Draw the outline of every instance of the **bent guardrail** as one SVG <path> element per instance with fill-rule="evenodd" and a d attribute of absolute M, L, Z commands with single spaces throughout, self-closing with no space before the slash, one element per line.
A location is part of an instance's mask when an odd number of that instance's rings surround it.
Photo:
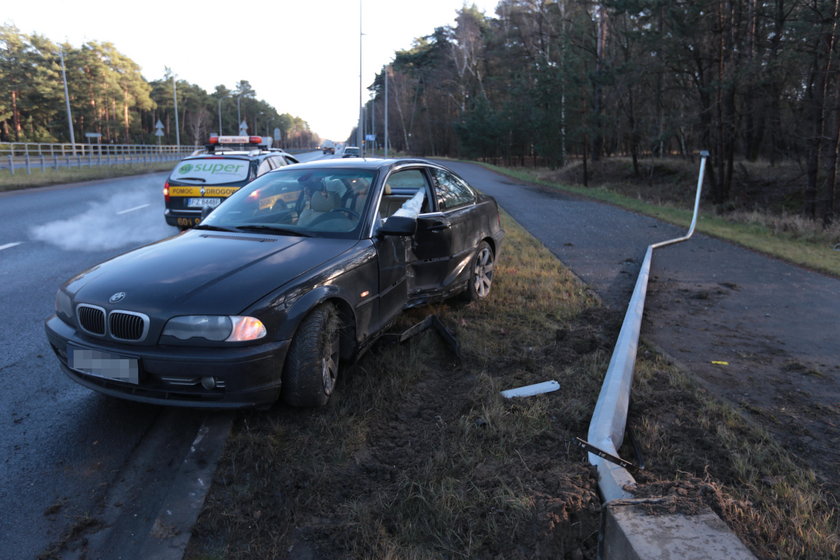
<path fill-rule="evenodd" d="M 653 250 L 688 240 L 695 232 L 706 162 L 709 156 L 709 151 L 702 151 L 701 160 L 692 220 L 688 232 L 681 237 L 656 243 L 648 246 L 602 386 L 589 427 L 588 443 L 608 455 L 617 457 L 624 437 L 638 343 Z M 625 466 L 591 452 L 588 455 L 590 464 L 597 467 L 600 488 L 605 502 L 633 497 L 624 487 L 635 485 L 635 480 Z"/>

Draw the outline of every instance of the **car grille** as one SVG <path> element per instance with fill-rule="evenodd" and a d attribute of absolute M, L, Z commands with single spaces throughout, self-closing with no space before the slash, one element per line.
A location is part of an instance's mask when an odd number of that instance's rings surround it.
<path fill-rule="evenodd" d="M 148 334 L 149 318 L 144 314 L 121 310 L 114 310 L 107 314 L 107 324 L 106 320 L 106 310 L 100 307 L 81 303 L 77 308 L 77 313 L 79 324 L 84 331 L 97 336 L 104 336 L 108 335 L 115 340 L 126 341 L 142 341 Z"/>
<path fill-rule="evenodd" d="M 77 310 L 79 322 L 82 328 L 89 333 L 101 336 L 105 336 L 105 310 L 101 308 L 82 304 L 78 306 Z"/>
<path fill-rule="evenodd" d="M 112 337 L 120 340 L 137 341 L 144 338 L 145 333 L 148 322 L 146 317 L 140 314 L 121 311 L 112 311 L 109 316 L 109 331 Z"/>

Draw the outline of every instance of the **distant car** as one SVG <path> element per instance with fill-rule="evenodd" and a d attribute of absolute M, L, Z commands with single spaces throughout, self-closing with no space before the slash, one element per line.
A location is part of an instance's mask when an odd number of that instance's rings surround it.
<path fill-rule="evenodd" d="M 352 359 L 368 347 L 408 307 L 461 295 L 470 300 L 481 300 L 489 295 L 503 234 L 496 202 L 444 167 L 423 160 L 333 159 L 282 167 L 246 184 L 193 229 L 111 259 L 69 280 L 57 293 L 55 314 L 46 320 L 46 334 L 63 370 L 74 381 L 107 395 L 143 402 L 195 407 L 241 407 L 270 405 L 279 397 L 293 406 L 323 405 L 332 395 L 341 362 Z"/>
<path fill-rule="evenodd" d="M 216 136 L 211 138 L 207 147 L 180 161 L 173 170 L 164 185 L 165 219 L 168 224 L 184 230 L 200 222 L 202 214 L 212 210 L 241 187 L 270 170 L 298 162 L 296 158 L 285 151 L 269 147 L 268 139 L 258 136 Z"/>
<path fill-rule="evenodd" d="M 350 147 L 345 147 L 342 157 L 344 158 L 359 157 L 361 156 L 360 148 L 358 147 L 348 146 Z"/>

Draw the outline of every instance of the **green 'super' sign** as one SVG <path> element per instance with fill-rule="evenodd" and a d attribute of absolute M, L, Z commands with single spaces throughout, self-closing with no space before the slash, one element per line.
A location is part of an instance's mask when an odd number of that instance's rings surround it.
<path fill-rule="evenodd" d="M 202 172 L 212 174 L 222 173 L 229 174 L 238 173 L 247 164 L 239 163 L 230 163 L 226 164 L 220 163 L 191 164 L 187 163 L 178 168 L 178 173 L 182 175 L 191 172 Z"/>

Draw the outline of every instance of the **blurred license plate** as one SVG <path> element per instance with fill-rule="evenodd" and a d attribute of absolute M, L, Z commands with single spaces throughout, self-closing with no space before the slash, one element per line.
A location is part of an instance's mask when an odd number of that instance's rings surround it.
<path fill-rule="evenodd" d="M 219 198 L 188 198 L 188 207 L 195 208 L 202 208 L 206 206 L 211 208 L 215 208 L 220 205 L 221 199 Z"/>
<path fill-rule="evenodd" d="M 79 348 L 68 346 L 69 362 L 70 368 L 77 371 L 98 377 L 136 384 L 139 382 L 139 366 L 138 359 L 124 357 L 99 351 Z"/>

